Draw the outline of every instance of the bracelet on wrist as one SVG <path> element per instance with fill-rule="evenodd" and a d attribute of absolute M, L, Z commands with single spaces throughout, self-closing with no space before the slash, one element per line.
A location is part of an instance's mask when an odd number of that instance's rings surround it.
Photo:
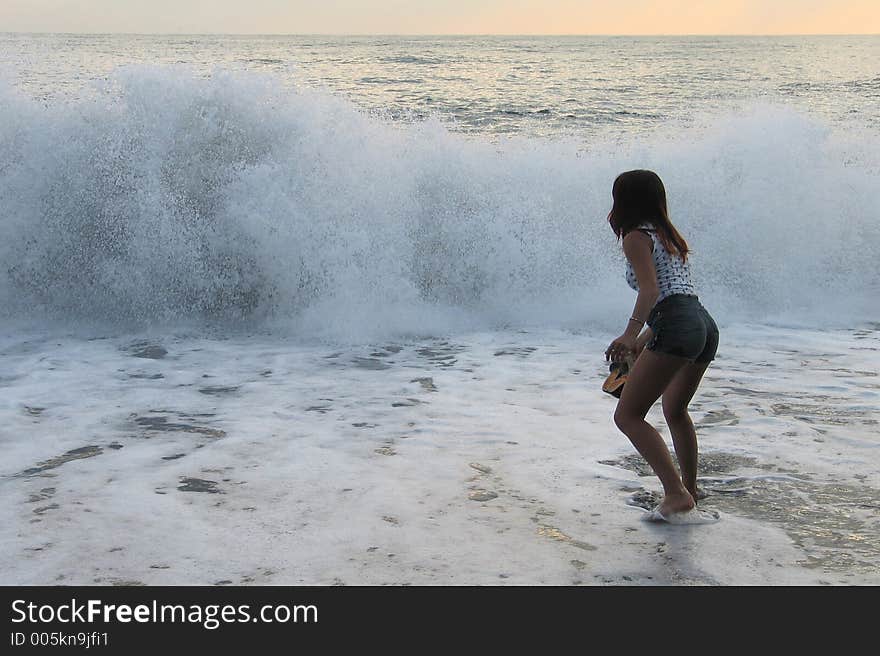
<path fill-rule="evenodd" d="M 629 321 L 631 321 L 637 323 L 642 326 L 646 323 L 645 322 L 634 317 L 630 317 Z"/>

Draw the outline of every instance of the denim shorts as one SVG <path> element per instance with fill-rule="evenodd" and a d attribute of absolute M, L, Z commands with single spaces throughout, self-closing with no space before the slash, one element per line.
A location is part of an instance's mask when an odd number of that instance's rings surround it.
<path fill-rule="evenodd" d="M 714 320 L 700 302 L 697 296 L 674 294 L 657 303 L 648 317 L 647 324 L 652 330 L 653 336 L 646 346 L 649 350 L 685 358 L 696 363 L 707 363 L 713 360 L 716 354 L 719 340 L 719 332 Z"/>

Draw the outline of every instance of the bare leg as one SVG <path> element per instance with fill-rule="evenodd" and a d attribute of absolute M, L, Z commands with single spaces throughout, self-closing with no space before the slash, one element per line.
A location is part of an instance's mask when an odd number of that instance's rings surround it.
<path fill-rule="evenodd" d="M 698 454 L 696 433 L 691 419 L 688 413 L 688 406 L 698 387 L 709 363 L 689 363 L 682 367 L 675 375 L 662 395 L 662 402 L 665 419 L 670 429 L 681 472 L 683 483 L 695 500 L 698 500 L 698 491 L 696 485 Z"/>
<path fill-rule="evenodd" d="M 677 512 L 686 512 L 694 507 L 695 502 L 679 476 L 665 443 L 657 431 L 644 419 L 651 406 L 659 398 L 679 370 L 689 363 L 686 359 L 644 350 L 637 360 L 624 388 L 614 416 L 615 424 L 629 439 L 659 477 L 664 489 L 664 498 L 658 509 L 664 517 Z"/>

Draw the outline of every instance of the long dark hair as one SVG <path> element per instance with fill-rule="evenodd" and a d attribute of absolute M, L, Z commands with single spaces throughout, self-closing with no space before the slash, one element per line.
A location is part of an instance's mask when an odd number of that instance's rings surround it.
<path fill-rule="evenodd" d="M 659 176 L 651 170 L 633 170 L 619 174 L 614 181 L 612 190 L 613 206 L 608 215 L 608 220 L 616 236 L 620 239 L 641 224 L 648 223 L 654 227 L 661 242 L 669 253 L 680 256 L 686 262 L 689 249 L 686 241 L 671 223 L 668 214 L 665 188 Z"/>

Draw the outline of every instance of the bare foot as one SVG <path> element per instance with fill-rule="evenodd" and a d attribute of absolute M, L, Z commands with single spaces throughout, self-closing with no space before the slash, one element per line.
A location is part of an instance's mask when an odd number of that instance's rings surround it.
<path fill-rule="evenodd" d="M 662 517 L 669 518 L 672 514 L 688 512 L 696 506 L 694 499 L 690 493 L 686 491 L 680 494 L 669 494 L 665 495 L 662 501 L 656 510 Z"/>

